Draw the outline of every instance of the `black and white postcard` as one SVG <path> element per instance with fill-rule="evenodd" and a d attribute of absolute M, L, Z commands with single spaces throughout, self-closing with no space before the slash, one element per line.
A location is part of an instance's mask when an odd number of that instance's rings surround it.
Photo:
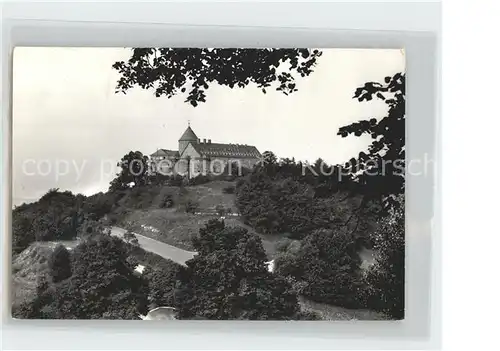
<path fill-rule="evenodd" d="M 405 52 L 401 49 L 285 49 L 17 47 L 14 53 L 13 68 L 12 307 L 12 316 L 17 319 L 232 320 L 404 320 L 405 262 Z"/>

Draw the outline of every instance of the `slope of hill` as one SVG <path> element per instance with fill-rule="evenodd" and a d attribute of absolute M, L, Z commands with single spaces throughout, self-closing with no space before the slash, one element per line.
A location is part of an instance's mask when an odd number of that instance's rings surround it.
<path fill-rule="evenodd" d="M 227 226 L 240 226 L 261 237 L 263 245 L 269 260 L 275 259 L 276 249 L 291 239 L 284 239 L 283 233 L 271 234 L 258 234 L 251 226 L 244 224 L 237 211 L 235 195 L 223 189 L 235 186 L 235 182 L 223 181 L 214 181 L 201 185 L 181 187 L 150 185 L 129 189 L 116 193 L 98 194 L 90 203 L 88 213 L 106 213 L 108 224 L 115 225 L 145 236 L 193 252 L 192 239 L 209 219 L 223 217 Z M 13 305 L 32 299 L 37 289 L 37 278 L 48 273 L 47 261 L 51 253 L 59 242 L 34 242 L 13 259 Z M 366 310 L 351 310 L 314 302 L 301 298 L 301 310 L 315 312 L 323 320 L 384 319 L 382 315 Z M 153 266 L 164 259 L 137 247 L 136 257 L 140 263 L 150 263 L 146 266 Z M 371 253 L 365 250 L 362 255 L 363 261 L 372 260 Z M 64 243 L 71 248 L 75 246 L 77 241 Z"/>
<path fill-rule="evenodd" d="M 61 242 L 35 242 L 30 245 L 21 253 L 13 257 L 12 266 L 12 298 L 13 306 L 16 306 L 25 301 L 32 299 L 36 291 L 38 279 L 47 274 L 49 270 L 48 265 L 48 260 L 55 247 L 59 244 L 65 245 L 68 249 L 72 249 L 77 245 L 78 241 L 65 241 Z"/>
<path fill-rule="evenodd" d="M 138 200 L 134 201 L 132 196 L 125 197 L 120 200 L 120 208 L 114 212 L 124 211 L 126 214 L 121 217 L 117 223 L 120 226 L 139 234 L 188 250 L 192 250 L 191 238 L 198 234 L 200 228 L 211 218 L 220 218 L 219 209 L 224 208 L 229 213 L 224 216 L 226 224 L 230 226 L 241 226 L 246 228 L 249 232 L 254 233 L 262 238 L 264 247 L 271 259 L 275 251 L 274 246 L 279 236 L 258 235 L 250 226 L 244 224 L 237 213 L 234 194 L 227 194 L 223 192 L 224 188 L 235 186 L 235 182 L 223 181 L 213 181 L 206 184 L 179 188 L 170 187 L 154 188 L 151 192 L 151 198 L 147 201 L 142 200 L 141 206 L 136 205 Z M 170 196 L 173 202 L 173 206 L 169 208 L 159 208 L 164 196 Z M 196 208 L 192 213 L 186 212 L 186 206 L 189 202 L 195 204 Z"/>

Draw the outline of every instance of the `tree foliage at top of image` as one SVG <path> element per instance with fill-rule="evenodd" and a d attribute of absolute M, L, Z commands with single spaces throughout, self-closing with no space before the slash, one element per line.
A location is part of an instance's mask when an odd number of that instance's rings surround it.
<path fill-rule="evenodd" d="M 364 86 L 357 89 L 353 97 L 359 101 L 371 101 L 376 98 L 384 101 L 388 107 L 387 115 L 378 121 L 374 118 L 359 121 L 340 128 L 337 134 L 343 137 L 350 135 L 360 136 L 364 134 L 370 135 L 373 140 L 366 153 L 361 151 L 357 159 L 352 158 L 345 168 L 350 170 L 353 178 L 362 190 L 366 198 L 381 198 L 384 208 L 389 209 L 400 205 L 396 199 L 398 195 L 404 193 L 405 166 L 405 73 L 398 73 L 393 76 L 385 77 L 384 83 L 372 82 L 367 82 Z"/>
<path fill-rule="evenodd" d="M 297 90 L 296 85 L 296 77 L 304 77 L 309 75 L 321 54 L 320 50 L 300 49 L 238 49 L 204 48 L 134 48 L 131 57 L 126 61 L 116 62 L 113 67 L 120 75 L 115 92 L 125 93 L 130 89 L 135 86 L 145 89 L 153 89 L 156 97 L 164 96 L 170 98 L 178 94 L 187 94 L 185 101 L 196 107 L 200 102 L 206 102 L 206 93 L 211 83 L 215 83 L 232 88 L 238 87 L 242 88 L 254 83 L 265 94 L 268 88 L 273 88 L 287 95 Z"/>

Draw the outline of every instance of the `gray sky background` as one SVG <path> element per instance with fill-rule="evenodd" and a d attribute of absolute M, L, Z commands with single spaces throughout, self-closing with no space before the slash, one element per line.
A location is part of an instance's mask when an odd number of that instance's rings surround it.
<path fill-rule="evenodd" d="M 294 157 L 298 160 L 313 162 L 319 157 L 330 163 L 343 163 L 366 148 L 371 139 L 355 137 L 342 138 L 336 135 L 339 127 L 361 119 L 384 116 L 388 109 L 382 101 L 360 102 L 352 98 L 355 89 L 368 81 L 382 81 L 384 77 L 404 70 L 405 60 L 402 50 L 348 49 L 324 49 L 313 74 L 297 80 L 298 91 L 288 96 L 271 90 L 264 94 L 254 86 L 236 89 L 212 85 L 207 92 L 207 102 L 194 108 L 183 102 L 185 96 L 155 98 L 152 92 L 135 88 L 125 95 L 113 93 L 119 75 L 110 67 L 115 61 L 128 59 L 131 49 L 113 48 L 16 48 L 14 55 L 13 86 L 13 189 L 14 205 L 35 200 L 52 188 L 81 192 L 87 195 L 107 189 L 115 171 L 110 168 L 128 151 L 137 150 L 149 155 L 158 148 L 177 149 L 177 140 L 186 128 L 188 120 L 199 138 L 210 138 L 214 142 L 256 145 L 260 152 L 271 150 L 279 157 Z M 64 164 L 69 164 L 69 169 L 64 169 Z"/>

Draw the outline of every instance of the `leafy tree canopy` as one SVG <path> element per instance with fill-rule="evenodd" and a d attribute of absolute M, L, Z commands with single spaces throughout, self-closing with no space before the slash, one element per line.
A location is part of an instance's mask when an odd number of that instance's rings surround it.
<path fill-rule="evenodd" d="M 68 191 L 61 192 L 59 189 L 51 189 L 35 203 L 24 204 L 15 208 L 12 213 L 13 219 L 13 249 L 16 254 L 25 249 L 30 243 L 36 240 L 44 241 L 53 240 L 69 240 L 74 238 L 82 221 L 81 212 L 82 204 L 85 198 L 82 194 L 75 195 Z"/>
<path fill-rule="evenodd" d="M 49 267 L 51 276 L 54 283 L 67 279 L 71 276 L 71 257 L 69 252 L 64 245 L 61 244 L 56 247 L 54 251 L 51 255 L 48 262 Z"/>
<path fill-rule="evenodd" d="M 362 286 L 362 281 L 359 267 L 361 262 L 354 239 L 348 232 L 340 230 L 328 230 L 322 229 L 309 234 L 295 252 L 285 252 L 276 259 L 276 273 L 285 276 L 295 279 L 298 283 L 300 294 L 319 302 L 329 303 L 349 308 L 359 308 L 363 302 L 359 299 Z"/>
<path fill-rule="evenodd" d="M 123 156 L 118 165 L 121 169 L 120 173 L 118 173 L 116 178 L 111 181 L 110 191 L 128 189 L 129 184 L 133 182 L 135 187 L 143 185 L 147 183 L 149 172 L 148 173 L 149 162 L 149 158 L 138 151 L 130 151 L 129 153 Z"/>
<path fill-rule="evenodd" d="M 179 274 L 180 283 L 177 300 L 180 318 L 188 319 L 198 317 L 209 319 L 277 319 L 291 319 L 298 311 L 297 297 L 291 290 L 287 282 L 283 279 L 275 276 L 267 270 L 266 261 L 266 256 L 260 237 L 248 233 L 246 229 L 239 227 L 226 227 L 223 221 L 211 220 L 204 228 L 200 229 L 200 235 L 192 242 L 199 254 L 187 263 L 187 268 L 181 270 Z"/>
<path fill-rule="evenodd" d="M 164 96 L 170 98 L 177 94 L 187 94 L 186 101 L 193 106 L 206 101 L 206 92 L 209 88 L 209 84 L 214 82 L 231 88 L 238 87 L 245 87 L 252 83 L 259 87 L 265 94 L 267 88 L 273 88 L 285 94 L 291 93 L 297 90 L 295 79 L 298 76 L 304 77 L 309 75 L 321 54 L 319 50 L 301 49 L 233 49 L 199 48 L 134 48 L 132 55 L 127 62 L 116 62 L 112 67 L 121 74 L 115 91 L 125 93 L 134 86 L 138 86 L 144 89 L 153 89 L 157 97 Z"/>

